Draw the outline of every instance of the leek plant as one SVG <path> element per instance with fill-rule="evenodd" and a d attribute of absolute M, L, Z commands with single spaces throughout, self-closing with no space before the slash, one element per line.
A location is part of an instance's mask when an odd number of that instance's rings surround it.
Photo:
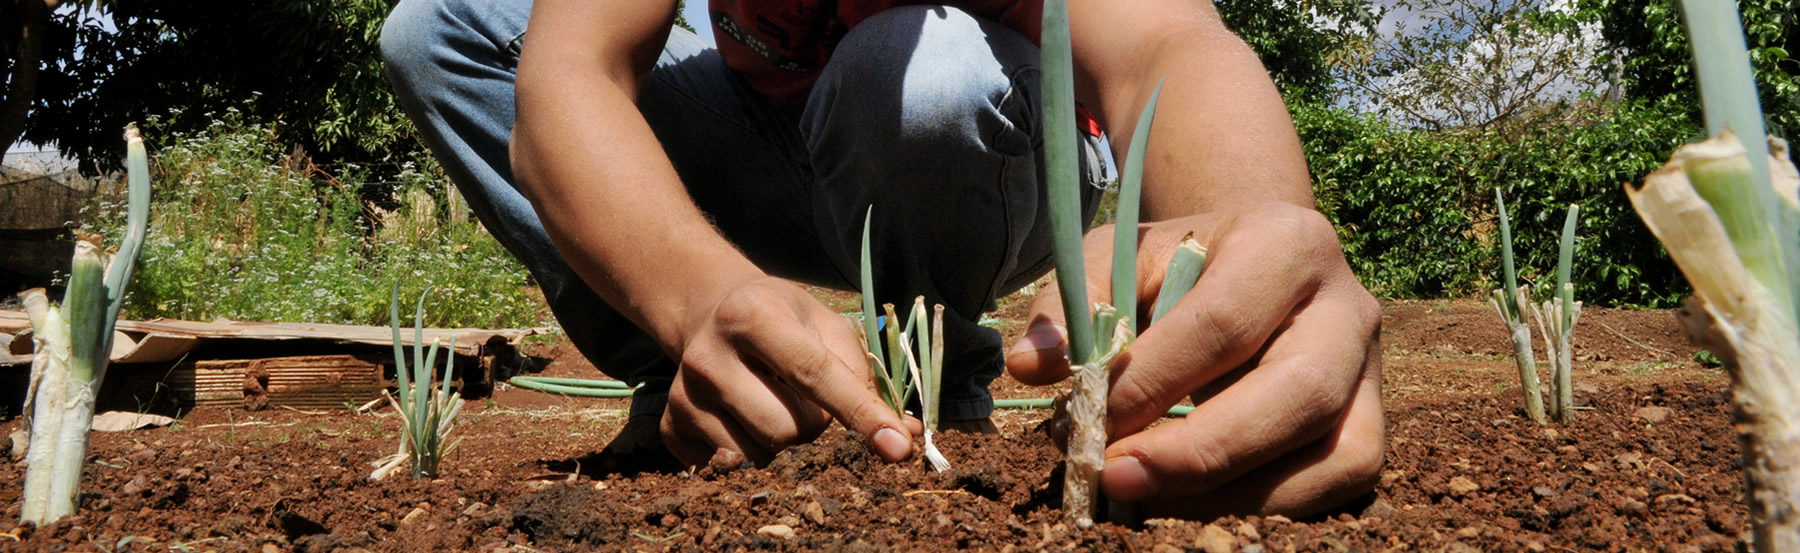
<path fill-rule="evenodd" d="M 1042 104 L 1045 164 L 1050 220 L 1054 245 L 1054 260 L 1068 335 L 1072 385 L 1068 407 L 1070 430 L 1067 446 L 1063 504 L 1065 518 L 1080 527 L 1090 526 L 1098 513 L 1098 485 L 1108 439 L 1104 425 L 1111 363 L 1136 336 L 1137 294 L 1136 284 L 1137 232 L 1142 173 L 1148 137 L 1162 83 L 1153 90 L 1139 116 L 1123 168 L 1115 225 L 1111 280 L 1112 304 L 1097 303 L 1090 309 L 1086 293 L 1082 236 L 1085 226 L 1081 215 L 1072 56 L 1066 0 L 1045 0 L 1041 30 Z M 1190 281 L 1165 288 L 1159 299 L 1177 298 L 1194 284 Z M 1171 262 L 1195 263 L 1191 253 Z M 1191 270 L 1197 279 L 1198 266 Z"/>
<path fill-rule="evenodd" d="M 370 479 L 377 480 L 396 473 L 405 467 L 412 478 L 437 477 L 439 462 L 456 448 L 457 442 L 446 443 L 446 438 L 463 404 L 462 400 L 450 392 L 450 378 L 455 356 L 455 338 L 451 337 L 441 387 L 434 389 L 431 385 L 433 367 L 440 349 L 435 341 L 427 351 L 423 343 L 423 306 L 429 290 L 421 294 L 415 313 L 413 360 L 409 368 L 401 342 L 399 312 L 399 286 L 396 282 L 390 304 L 390 321 L 396 369 L 397 393 L 387 398 L 401 416 L 402 430 L 398 451 L 375 462 L 376 470 L 370 474 Z"/>
<path fill-rule="evenodd" d="M 1800 465 L 1800 388 L 1800 335 L 1796 325 L 1800 280 L 1800 204 L 1794 199 L 1800 180 L 1782 142 L 1772 138 L 1765 141 L 1757 95 L 1735 5 L 1725 0 L 1682 0 L 1682 7 L 1700 86 L 1709 140 L 1679 148 L 1667 165 L 1647 176 L 1641 187 L 1625 186 L 1634 207 L 1693 286 L 1695 296 L 1686 300 L 1682 313 L 1684 326 L 1695 340 L 1719 356 L 1732 378 L 1735 421 L 1743 452 L 1754 551 L 1800 553 Z"/>
<path fill-rule="evenodd" d="M 127 145 L 128 205 L 126 235 L 115 254 L 103 251 L 101 235 L 78 232 L 68 285 L 61 305 L 51 305 L 43 288 L 26 291 L 24 301 L 33 330 L 35 349 L 26 403 L 32 412 L 21 519 L 41 526 L 74 512 L 96 398 L 109 363 L 116 320 L 146 232 L 150 199 L 147 154 L 136 127 L 127 127 L 125 134 Z"/>
<path fill-rule="evenodd" d="M 920 418 L 924 424 L 924 456 L 935 471 L 948 471 L 951 465 L 934 443 L 934 433 L 937 428 L 944 348 L 942 329 L 944 306 L 935 304 L 932 319 L 928 320 L 923 296 L 917 297 L 903 328 L 892 304 L 884 304 L 886 325 L 878 324 L 875 310 L 870 235 L 871 207 L 866 214 L 861 246 L 862 338 L 877 387 L 877 394 L 897 416 L 904 416 L 906 404 L 917 389 L 921 408 Z"/>
<path fill-rule="evenodd" d="M 1572 353 L 1571 344 L 1572 330 L 1579 317 L 1582 303 L 1573 299 L 1574 286 L 1570 279 L 1575 232 L 1578 216 L 1578 207 L 1572 204 L 1568 210 L 1560 240 L 1556 287 L 1552 298 L 1543 301 L 1541 307 L 1536 304 L 1528 304 L 1546 345 L 1547 359 L 1551 366 L 1549 417 L 1559 422 L 1568 423 L 1573 417 L 1572 386 Z"/>
<path fill-rule="evenodd" d="M 1542 425 L 1546 420 L 1532 346 L 1529 326 L 1524 322 L 1520 305 L 1531 305 L 1528 289 L 1517 284 L 1512 246 L 1510 223 L 1503 196 L 1496 188 L 1496 205 L 1499 221 L 1503 276 L 1503 288 L 1494 290 L 1490 302 L 1508 328 L 1521 381 L 1521 387 L 1528 417 Z"/>

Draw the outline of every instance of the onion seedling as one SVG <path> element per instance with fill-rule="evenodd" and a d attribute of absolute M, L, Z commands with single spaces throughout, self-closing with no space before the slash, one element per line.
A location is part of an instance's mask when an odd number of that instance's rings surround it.
<path fill-rule="evenodd" d="M 861 248 L 862 338 L 877 387 L 877 394 L 897 416 L 903 416 L 905 407 L 916 388 L 919 396 L 924 433 L 924 456 L 935 471 L 948 471 L 951 465 L 932 440 L 938 423 L 944 351 L 943 326 L 943 305 L 935 305 L 929 321 L 923 296 L 916 297 L 903 328 L 892 304 L 883 304 L 886 324 L 878 324 L 874 309 L 875 301 L 870 240 L 871 207 L 866 213 Z"/>
<path fill-rule="evenodd" d="M 1682 0 L 1682 7 L 1700 86 L 1707 130 L 1714 138 L 1677 149 L 1668 164 L 1646 177 L 1642 187 L 1625 186 L 1635 209 L 1691 283 L 1695 295 L 1684 302 L 1683 325 L 1691 337 L 1719 357 L 1732 377 L 1734 418 L 1744 457 L 1753 551 L 1787 553 L 1800 551 L 1800 464 L 1800 378 L 1800 335 L 1795 324 L 1800 282 L 1800 207 L 1794 193 L 1800 182 L 1782 141 L 1765 138 L 1741 23 L 1734 4 L 1721 0 Z"/>
<path fill-rule="evenodd" d="M 942 327 L 944 307 L 936 304 L 932 317 L 929 334 L 924 328 L 918 329 L 916 350 L 909 345 L 910 341 L 902 338 L 900 342 L 908 368 L 919 390 L 923 427 L 924 456 L 935 471 L 942 472 L 949 470 L 952 466 L 935 445 L 933 438 L 938 425 L 944 349 Z M 910 320 L 922 321 L 926 315 L 923 296 L 916 297 Z"/>
<path fill-rule="evenodd" d="M 398 472 L 405 466 L 412 478 L 437 476 L 439 462 L 456 448 L 456 442 L 446 444 L 445 440 L 463 404 L 462 400 L 450 392 L 450 378 L 455 356 L 455 337 L 451 336 L 441 388 L 432 389 L 431 379 L 440 344 L 434 341 L 428 352 L 423 344 L 423 307 L 427 291 L 421 294 L 415 313 L 413 360 L 409 368 L 401 343 L 398 294 L 399 286 L 395 283 L 390 304 L 390 321 L 398 386 L 396 394 L 387 398 L 400 414 L 403 426 L 398 451 L 375 462 L 376 470 L 369 475 L 372 480 L 378 480 Z"/>
<path fill-rule="evenodd" d="M 1090 526 L 1097 514 L 1099 474 L 1104 465 L 1107 438 L 1105 424 L 1110 364 L 1135 337 L 1138 203 L 1147 141 L 1162 83 L 1152 91 L 1137 122 L 1123 169 L 1115 227 L 1111 279 L 1113 304 L 1097 303 L 1090 314 L 1085 282 L 1082 237 L 1085 227 L 1081 214 L 1072 55 L 1066 0 L 1045 0 L 1041 28 L 1042 106 L 1045 166 L 1057 282 L 1067 325 L 1072 384 L 1068 410 L 1070 420 L 1063 503 L 1065 518 L 1081 527 Z"/>
<path fill-rule="evenodd" d="M 1517 285 L 1512 244 L 1510 222 L 1502 193 L 1496 188 L 1496 206 L 1499 222 L 1504 287 L 1493 291 L 1491 303 L 1508 328 L 1521 381 L 1521 390 L 1524 396 L 1526 412 L 1536 423 L 1543 424 L 1546 420 L 1531 341 L 1530 328 L 1522 319 L 1521 304 L 1530 306 L 1528 288 Z"/>
<path fill-rule="evenodd" d="M 907 377 L 905 362 L 899 362 L 897 321 L 891 305 L 887 305 L 886 329 L 888 333 L 888 349 L 883 349 L 882 327 L 878 322 L 873 284 L 872 259 L 870 245 L 870 228 L 873 206 L 866 211 L 860 252 L 862 319 L 862 336 L 877 388 L 877 394 L 897 416 L 903 415 L 906 402 L 912 393 L 912 386 Z"/>
<path fill-rule="evenodd" d="M 1572 386 L 1572 351 L 1571 344 L 1572 330 L 1579 317 L 1582 303 L 1573 300 L 1574 285 L 1570 280 L 1578 207 L 1570 204 L 1560 240 L 1556 287 L 1551 299 L 1543 300 L 1541 308 L 1536 304 L 1528 304 L 1546 345 L 1547 359 L 1551 366 L 1549 386 L 1551 400 L 1548 406 L 1548 416 L 1559 422 L 1569 422 L 1573 415 Z"/>
<path fill-rule="evenodd" d="M 26 403 L 32 413 L 21 519 L 41 526 L 74 512 L 97 396 L 110 360 L 114 328 L 146 232 L 150 199 L 147 154 L 136 127 L 127 127 L 125 137 L 127 144 L 128 204 L 126 234 L 116 253 L 104 253 L 100 235 L 78 232 L 67 290 L 61 305 L 51 305 L 43 288 L 26 291 L 23 299 L 33 330 L 35 349 Z"/>

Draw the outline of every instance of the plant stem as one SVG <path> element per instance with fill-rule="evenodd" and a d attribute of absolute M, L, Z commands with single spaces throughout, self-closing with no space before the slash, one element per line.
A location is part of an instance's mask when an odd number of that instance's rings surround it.
<path fill-rule="evenodd" d="M 1206 257 L 1206 249 L 1196 241 L 1190 232 L 1180 243 L 1172 256 L 1152 312 L 1150 323 L 1153 325 L 1175 306 L 1182 297 L 1195 286 L 1204 268 Z"/>

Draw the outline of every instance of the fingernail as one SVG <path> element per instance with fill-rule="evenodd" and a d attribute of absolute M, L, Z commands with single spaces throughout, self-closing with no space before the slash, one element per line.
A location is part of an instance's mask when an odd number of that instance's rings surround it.
<path fill-rule="evenodd" d="M 879 455 L 891 462 L 903 460 L 910 454 L 911 447 L 909 440 L 894 429 L 884 427 L 873 435 L 873 444 Z"/>
<path fill-rule="evenodd" d="M 1061 326 L 1054 323 L 1041 322 L 1032 325 L 1016 344 L 1009 351 L 1008 356 L 1025 353 L 1032 353 L 1059 348 L 1064 340 L 1066 332 Z"/>
<path fill-rule="evenodd" d="M 1116 502 L 1135 502 L 1147 499 L 1154 495 L 1154 485 L 1151 481 L 1151 476 L 1138 457 L 1128 455 L 1108 459 L 1102 471 L 1102 489 L 1106 496 Z"/>

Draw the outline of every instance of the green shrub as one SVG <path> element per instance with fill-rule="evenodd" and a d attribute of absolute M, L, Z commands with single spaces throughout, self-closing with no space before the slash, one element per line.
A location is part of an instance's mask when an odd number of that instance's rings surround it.
<path fill-rule="evenodd" d="M 335 175 L 325 175 L 301 156 L 287 154 L 271 129 L 243 123 L 235 112 L 228 112 L 200 134 L 163 136 L 152 150 L 154 180 L 150 232 L 123 314 L 129 319 L 168 317 L 206 321 L 220 317 L 243 320 L 384 325 L 392 282 L 403 282 L 402 294 L 418 295 L 426 285 L 440 291 L 427 303 L 428 325 L 443 326 L 511 327 L 542 325 L 544 309 L 528 274 L 496 241 L 466 216 L 466 207 L 443 199 L 456 196 L 438 179 L 407 163 L 393 189 L 398 206 L 391 211 L 363 202 L 366 172 L 350 167 Z M 103 215 L 94 225 L 104 233 L 119 226 L 120 221 Z"/>
<path fill-rule="evenodd" d="M 1563 111 L 1495 130 L 1435 133 L 1397 128 L 1374 117 L 1336 107 L 1302 103 L 1290 107 L 1306 150 L 1320 209 L 1337 224 L 1348 260 L 1365 285 L 1382 297 L 1471 296 L 1494 287 L 1498 244 L 1494 236 L 1493 188 L 1500 187 L 1510 199 L 1521 277 L 1545 295 L 1552 285 L 1560 218 L 1569 203 L 1582 204 L 1583 226 L 1577 244 L 1577 297 L 1594 304 L 1670 305 L 1688 287 L 1629 205 L 1620 185 L 1640 178 L 1662 165 L 1659 156 L 1700 133 L 1681 106 L 1640 103 Z"/>

